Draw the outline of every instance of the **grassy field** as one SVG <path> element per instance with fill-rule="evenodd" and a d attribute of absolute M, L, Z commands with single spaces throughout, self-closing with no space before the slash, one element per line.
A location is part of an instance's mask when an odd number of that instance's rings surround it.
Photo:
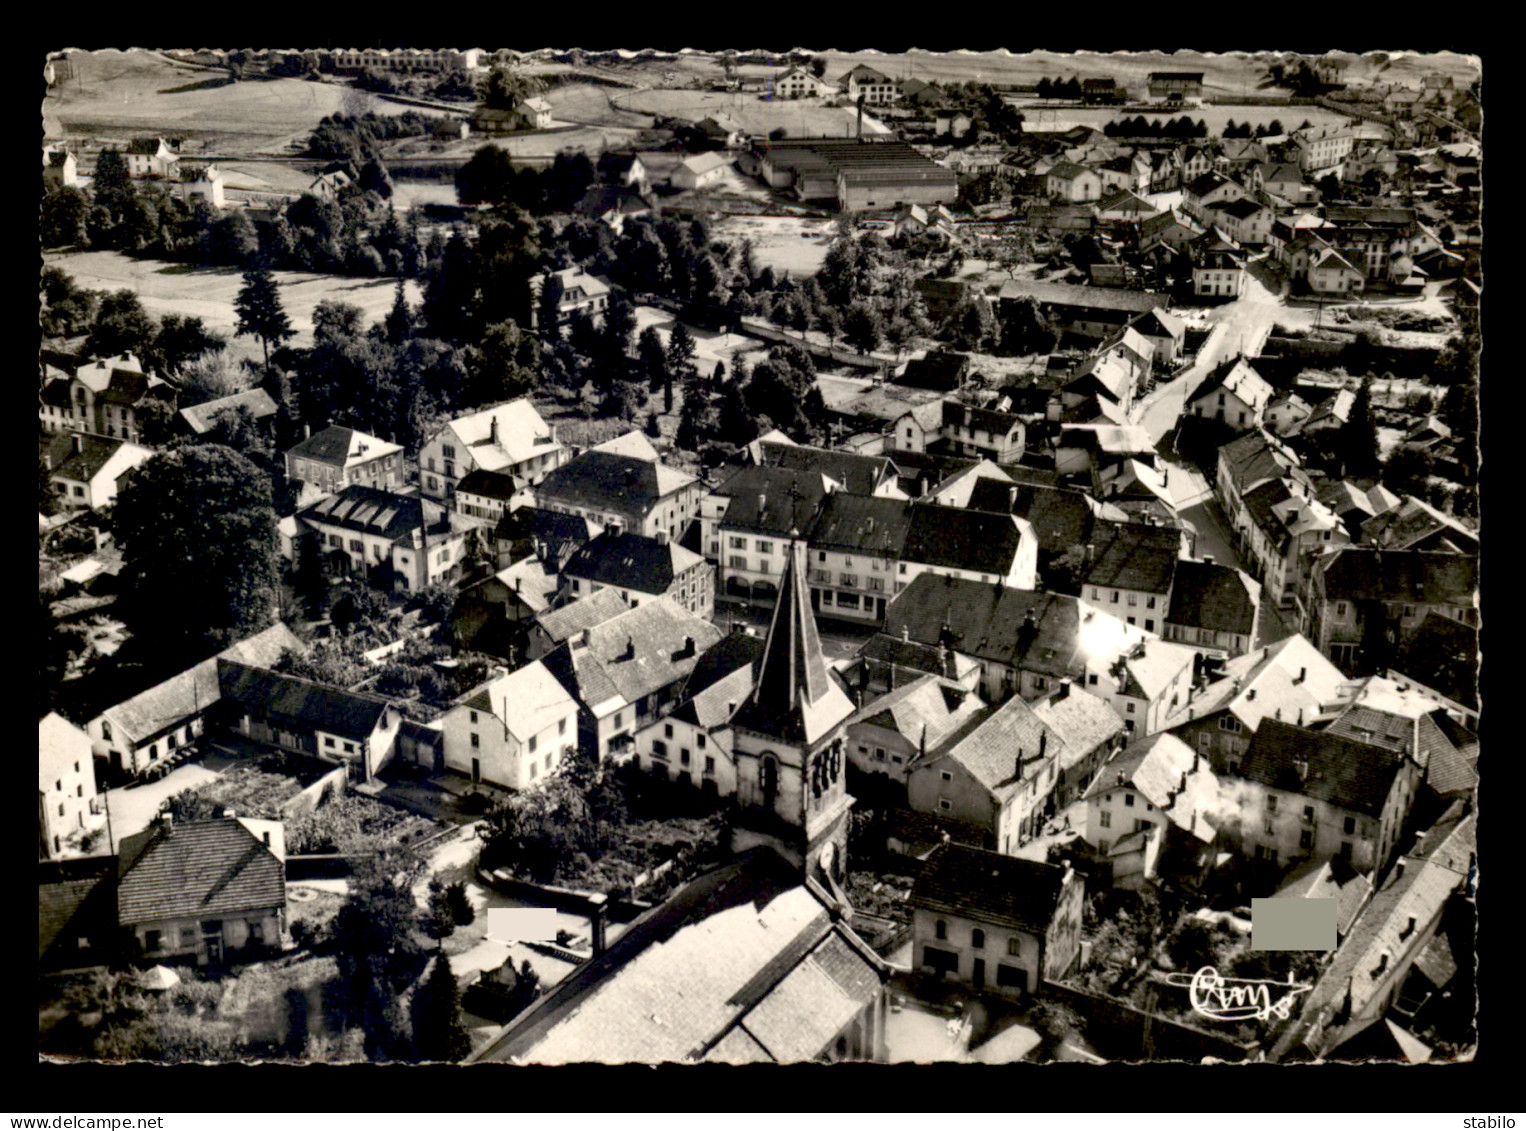
<path fill-rule="evenodd" d="M 575 83 L 553 87 L 543 96 L 552 108 L 554 121 L 597 126 L 613 126 L 638 129 L 652 126 L 652 116 L 612 104 L 611 99 L 625 93 L 622 89 L 590 83 Z"/>
<path fill-rule="evenodd" d="M 788 271 L 792 279 L 814 275 L 821 266 L 834 234 L 833 222 L 822 220 L 797 219 L 789 217 L 761 217 L 731 216 L 712 225 L 712 238 L 740 240 L 745 237 L 752 240 L 755 261 L 758 267 L 771 266 L 775 272 Z"/>
<path fill-rule="evenodd" d="M 856 126 L 856 110 L 847 107 L 827 108 L 818 100 L 765 100 L 759 94 L 665 89 L 653 89 L 619 97 L 619 105 L 694 122 L 717 113 L 729 114 L 746 132 L 767 133 L 777 128 L 784 128 L 790 137 L 851 136 Z M 883 127 L 866 113 L 865 130 L 884 133 Z"/>
<path fill-rule="evenodd" d="M 45 254 L 45 264 L 62 268 L 81 287 L 110 291 L 134 289 L 148 312 L 158 317 L 171 313 L 201 317 L 209 328 L 232 338 L 237 319 L 233 304 L 243 278 L 235 268 L 211 268 L 130 258 L 115 251 Z M 395 279 L 387 278 L 362 278 L 282 271 L 275 272 L 281 300 L 297 334 L 291 345 L 311 346 L 312 312 L 319 302 L 332 299 L 361 308 L 368 324 L 383 319 L 394 302 Z M 410 303 L 418 304 L 423 295 L 416 280 L 405 284 Z M 259 344 L 253 342 L 254 356 L 260 356 Z M 247 337 L 237 342 L 252 343 Z"/>
<path fill-rule="evenodd" d="M 224 151 L 284 153 L 305 140 L 323 117 L 338 112 L 402 113 L 409 108 L 338 83 L 256 78 L 234 83 L 218 71 L 175 63 L 153 52 L 114 50 L 70 53 L 75 76 L 51 90 L 43 102 L 44 136 L 120 140 L 148 132 L 192 139 Z"/>

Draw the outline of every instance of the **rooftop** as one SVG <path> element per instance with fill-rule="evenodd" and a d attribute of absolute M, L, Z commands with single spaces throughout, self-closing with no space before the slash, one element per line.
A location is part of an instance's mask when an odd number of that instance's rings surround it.
<path fill-rule="evenodd" d="M 954 844 L 945 844 L 936 849 L 926 860 L 911 893 L 912 905 L 1012 925 L 1046 936 L 1056 910 L 1069 870 L 1061 867 Z"/>
<path fill-rule="evenodd" d="M 285 865 L 247 828 L 234 818 L 177 823 L 168 828 L 156 823 L 144 832 L 122 838 L 119 848 L 117 899 L 119 921 L 125 926 L 184 918 L 206 919 L 286 906 Z"/>

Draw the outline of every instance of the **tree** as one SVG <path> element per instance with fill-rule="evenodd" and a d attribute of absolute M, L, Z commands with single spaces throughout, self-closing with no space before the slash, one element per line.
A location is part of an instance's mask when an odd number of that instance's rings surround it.
<path fill-rule="evenodd" d="M 461 1020 L 459 993 L 455 977 L 446 954 L 441 950 L 435 954 L 428 976 L 415 988 L 410 1008 L 412 1035 L 412 1060 L 419 1062 L 459 1062 L 471 1053 L 471 1041 Z"/>
<path fill-rule="evenodd" d="M 42 246 L 49 248 L 65 247 L 83 243 L 87 238 L 86 218 L 89 211 L 89 202 L 80 190 L 72 186 L 62 186 L 51 191 L 44 197 L 41 208 L 40 227 Z"/>
<path fill-rule="evenodd" d="M 244 273 L 242 286 L 235 300 L 235 310 L 237 314 L 236 336 L 252 335 L 261 342 L 264 356 L 264 372 L 269 376 L 270 345 L 278 345 L 294 336 L 294 330 L 281 304 L 277 285 L 270 271 L 262 265 L 256 265 Z"/>
<path fill-rule="evenodd" d="M 481 84 L 480 95 L 487 109 L 512 110 L 524 99 L 532 97 L 541 92 L 543 85 L 537 78 L 525 75 L 508 65 L 498 64 L 493 67 Z"/>
<path fill-rule="evenodd" d="M 695 362 L 696 344 L 687 326 L 677 321 L 670 337 L 664 373 L 664 411 L 671 414 L 673 403 L 672 389 L 675 378 L 681 383 L 688 380 L 695 372 Z"/>
<path fill-rule="evenodd" d="M 467 365 L 471 378 L 465 398 L 475 404 L 493 403 L 535 392 L 540 386 L 539 348 L 536 339 L 524 333 L 514 321 L 507 321 L 489 327 L 483 336 L 481 346 L 467 349 Z"/>
<path fill-rule="evenodd" d="M 1352 477 L 1375 476 L 1379 471 L 1377 432 L 1371 409 L 1371 392 L 1372 378 L 1368 377 L 1363 380 L 1354 400 L 1347 420 L 1340 425 L 1336 438 L 1336 452 L 1345 476 Z"/>
<path fill-rule="evenodd" d="M 449 937 L 457 925 L 454 917 L 453 910 L 447 899 L 446 886 L 437 878 L 431 878 L 428 883 L 426 911 L 421 920 L 421 928 L 429 937 L 438 941 Z"/>
<path fill-rule="evenodd" d="M 114 147 L 108 147 L 100 153 L 97 159 L 92 185 L 94 200 L 114 215 L 118 214 L 129 198 L 133 196 L 134 189 L 125 159 L 119 150 Z"/>
<path fill-rule="evenodd" d="M 497 145 L 489 144 L 478 148 L 471 158 L 458 169 L 455 178 L 458 200 L 463 205 L 487 204 L 497 205 L 514 199 L 516 181 L 514 165 L 510 154 Z"/>
<path fill-rule="evenodd" d="M 363 1028 L 368 1058 L 390 1060 L 408 1052 L 404 1020 L 396 1011 L 397 996 L 417 975 L 425 959 L 418 931 L 418 911 L 412 891 L 423 865 L 416 857 L 394 850 L 360 861 L 350 879 L 348 896 L 333 920 L 331 938 L 339 969 L 339 983 L 346 1025 Z"/>
<path fill-rule="evenodd" d="M 860 353 L 867 353 L 879 346 L 880 338 L 884 331 L 884 323 L 877 312 L 865 302 L 855 302 L 848 310 L 847 316 L 843 320 L 843 340 Z"/>
<path fill-rule="evenodd" d="M 103 298 L 97 315 L 84 346 L 85 351 L 89 356 L 105 358 L 130 353 L 141 357 L 151 347 L 159 332 L 159 326 L 143 307 L 136 291 L 123 289 Z"/>
<path fill-rule="evenodd" d="M 394 188 L 389 172 L 381 161 L 374 156 L 362 165 L 359 175 L 358 184 L 363 192 L 374 192 L 384 200 L 389 199 L 393 196 Z"/>
<path fill-rule="evenodd" d="M 668 366 L 667 351 L 662 342 L 660 334 L 653 324 L 642 330 L 638 338 L 636 370 L 638 375 L 646 380 L 648 389 L 653 392 L 660 390 L 668 383 Z"/>
<path fill-rule="evenodd" d="M 190 362 L 208 353 L 220 353 L 226 349 L 226 340 L 208 330 L 200 317 L 170 314 L 161 321 L 158 334 L 150 351 L 155 367 L 166 373 L 178 373 Z"/>
<path fill-rule="evenodd" d="M 415 328 L 413 311 L 407 301 L 404 280 L 399 278 L 396 284 L 394 304 L 385 319 L 384 326 L 387 339 L 392 345 L 396 346 L 413 337 Z"/>
<path fill-rule="evenodd" d="M 122 611 L 136 636 L 176 657 L 197 659 L 271 625 L 279 570 L 270 478 L 246 457 L 219 445 L 199 444 L 169 450 L 140 465 L 119 492 L 112 514 L 113 532 L 124 559 Z"/>
<path fill-rule="evenodd" d="M 1002 303 L 1001 314 L 1001 347 L 1003 352 L 1012 355 L 1027 355 L 1050 352 L 1058 341 L 1058 335 L 1035 300 L 1028 298 L 1019 301 Z"/>

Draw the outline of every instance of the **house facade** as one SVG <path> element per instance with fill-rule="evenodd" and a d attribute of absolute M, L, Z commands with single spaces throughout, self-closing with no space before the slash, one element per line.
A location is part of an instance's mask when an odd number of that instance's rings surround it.
<path fill-rule="evenodd" d="M 576 748 L 578 704 L 540 662 L 534 662 L 484 683 L 461 698 L 441 719 L 443 768 L 469 777 L 472 782 L 486 781 L 517 791 L 532 789 L 549 777 Z"/>
<path fill-rule="evenodd" d="M 404 458 L 403 447 L 346 427 L 332 425 L 308 437 L 285 453 L 286 472 L 289 478 L 311 484 L 327 494 L 334 494 L 353 484 L 381 490 L 394 490 L 404 486 Z"/>
<path fill-rule="evenodd" d="M 39 722 L 39 859 L 57 859 L 89 828 L 98 823 L 94 818 L 98 805 L 95 774 L 90 736 L 55 712 L 51 712 Z"/>
<path fill-rule="evenodd" d="M 414 495 L 403 495 L 354 484 L 297 512 L 299 529 L 312 533 L 326 570 L 334 574 L 363 576 L 369 584 L 394 592 L 416 592 L 438 582 L 449 582 L 460 577 L 468 534 L 464 528 L 457 529 L 445 507 Z"/>
<path fill-rule="evenodd" d="M 419 449 L 420 488 L 425 497 L 443 501 L 451 501 L 465 478 L 477 471 L 489 473 L 496 479 L 475 484 L 481 489 L 456 503 L 457 509 L 471 517 L 496 520 L 503 513 L 502 489 L 490 489 L 506 478 L 516 492 L 535 485 L 571 459 L 572 453 L 556 439 L 555 430 L 543 420 L 530 399 L 522 397 L 470 413 L 448 422 Z"/>
<path fill-rule="evenodd" d="M 652 538 L 662 531 L 674 542 L 682 537 L 690 521 L 699 515 L 699 503 L 707 488 L 697 477 L 650 460 L 591 449 L 556 468 L 530 489 L 536 507 L 582 517 L 600 526 L 617 523 L 622 530 Z"/>
<path fill-rule="evenodd" d="M 1078 959 L 1084 889 L 1081 878 L 1068 868 L 1013 858 L 955 844 L 944 844 L 929 857 L 911 893 L 914 969 L 930 971 L 979 991 L 1022 997 L 1038 992 L 1044 983 L 1064 978 Z"/>

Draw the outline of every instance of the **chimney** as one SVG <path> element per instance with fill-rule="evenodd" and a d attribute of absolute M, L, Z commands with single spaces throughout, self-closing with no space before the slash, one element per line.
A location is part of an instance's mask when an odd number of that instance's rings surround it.
<path fill-rule="evenodd" d="M 758 509 L 760 516 L 763 514 L 766 508 L 767 497 L 766 493 L 760 493 L 758 496 Z"/>
<path fill-rule="evenodd" d="M 667 546 L 669 535 L 667 530 L 659 530 L 655 532 L 654 538 L 658 545 L 663 546 Z"/>
<path fill-rule="evenodd" d="M 1246 697 L 1247 701 L 1254 701 L 1256 694 L 1256 688 L 1251 688 L 1248 692 Z"/>
<path fill-rule="evenodd" d="M 166 812 L 157 817 L 157 825 L 165 836 L 172 834 L 174 821 L 171 813 Z"/>
<path fill-rule="evenodd" d="M 1203 555 L 1203 561 L 1207 564 L 1214 565 L 1215 559 L 1213 555 Z"/>
<path fill-rule="evenodd" d="M 1009 489 L 1009 509 L 1015 512 L 1018 500 L 1018 494 L 1019 490 L 1018 486 L 1014 484 Z"/>
<path fill-rule="evenodd" d="M 310 423 L 304 423 L 303 428 L 303 434 L 304 440 L 309 439 L 311 435 L 311 427 Z"/>
<path fill-rule="evenodd" d="M 1059 683 L 1059 686 L 1052 698 L 1056 702 L 1065 700 L 1069 695 L 1071 688 L 1071 680 L 1068 678 L 1062 678 Z"/>
<path fill-rule="evenodd" d="M 1039 758 L 1042 759 L 1046 756 L 1047 750 L 1047 731 L 1041 731 L 1040 737 Z"/>
<path fill-rule="evenodd" d="M 82 452 L 82 442 L 83 436 L 76 432 L 71 434 L 71 443 L 73 454 L 79 454 Z"/>
<path fill-rule="evenodd" d="M 1307 669 L 1306 666 L 1301 668 L 1298 677 L 1293 682 L 1296 684 L 1300 684 L 1305 680 L 1307 673 Z"/>
<path fill-rule="evenodd" d="M 618 537 L 621 532 L 621 526 L 618 520 L 612 519 L 605 523 L 605 534 L 611 537 Z"/>
<path fill-rule="evenodd" d="M 515 581 L 515 590 L 516 594 L 522 592 L 522 577 L 516 576 Z"/>
<path fill-rule="evenodd" d="M 682 655 L 686 657 L 693 656 L 696 650 L 696 640 L 691 636 L 685 636 L 684 645 Z"/>
<path fill-rule="evenodd" d="M 233 808 L 223 808 L 222 815 L 225 819 L 235 819 L 237 816 L 237 810 Z"/>
<path fill-rule="evenodd" d="M 626 646 L 621 658 L 628 661 L 635 659 L 635 648 L 633 636 L 628 635 Z"/>
<path fill-rule="evenodd" d="M 498 422 L 496 416 L 490 418 L 489 441 L 496 445 L 498 442 Z"/>

